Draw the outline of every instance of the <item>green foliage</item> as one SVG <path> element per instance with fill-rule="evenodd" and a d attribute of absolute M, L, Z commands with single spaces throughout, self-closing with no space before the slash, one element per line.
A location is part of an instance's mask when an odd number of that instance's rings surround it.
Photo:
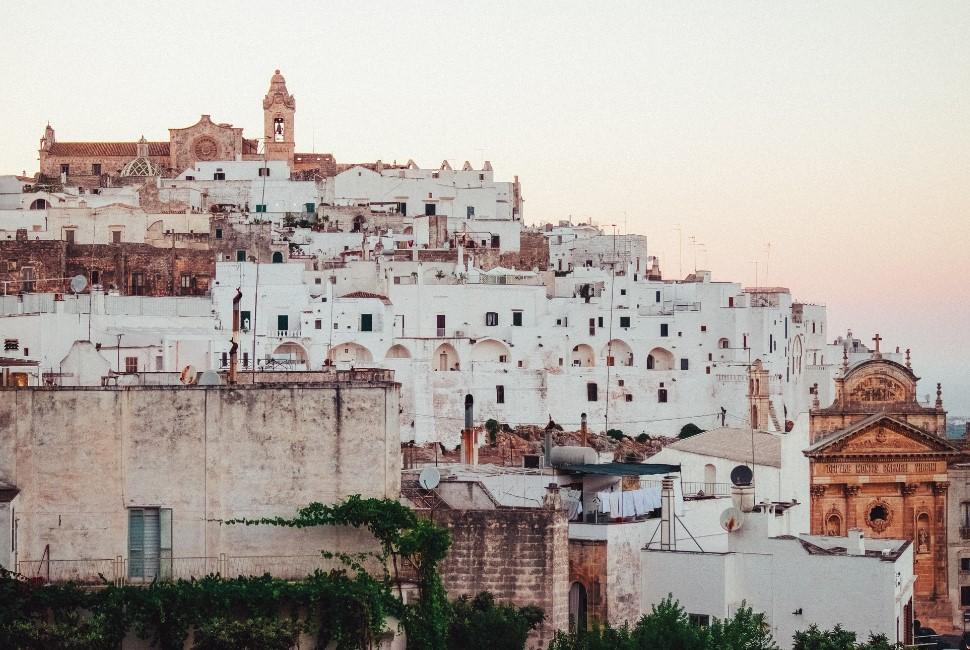
<path fill-rule="evenodd" d="M 650 434 L 642 433 L 636 437 L 636 441 L 642 444 L 647 442 L 651 439 L 649 435 Z"/>
<path fill-rule="evenodd" d="M 256 618 L 242 621 L 220 618 L 208 620 L 195 630 L 193 650 L 290 650 L 297 642 L 301 629 L 299 622 L 289 620 Z"/>
<path fill-rule="evenodd" d="M 524 648 L 528 634 L 545 619 L 542 611 L 533 607 L 525 607 L 521 608 L 505 604 L 496 605 L 493 596 L 485 591 L 474 598 L 463 596 L 453 603 L 451 621 L 448 636 L 448 647 L 472 650 L 520 650 Z"/>
<path fill-rule="evenodd" d="M 485 423 L 485 427 L 488 437 L 489 441 L 492 446 L 495 446 L 497 441 L 497 436 L 500 426 L 497 420 L 493 419 L 488 419 Z"/>
<path fill-rule="evenodd" d="M 611 429 L 607 431 L 607 436 L 614 439 L 614 440 L 621 441 L 626 437 L 621 430 L 615 429 Z"/>
<path fill-rule="evenodd" d="M 840 625 L 836 625 L 832 630 L 821 630 L 818 626 L 813 624 L 807 630 L 798 632 L 793 637 L 794 642 L 793 650 L 891 650 L 904 647 L 900 644 L 891 644 L 886 636 L 881 634 L 871 634 L 866 642 L 856 643 L 856 633 L 843 629 Z"/>
<path fill-rule="evenodd" d="M 703 432 L 705 431 L 693 423 L 686 423 L 681 429 L 678 435 L 678 438 L 685 439 Z"/>
<path fill-rule="evenodd" d="M 670 596 L 653 607 L 651 612 L 640 619 L 632 629 L 626 625 L 618 628 L 602 627 L 596 624 L 587 632 L 573 633 L 557 632 L 548 650 L 654 650 L 660 648 L 667 650 L 778 650 L 763 614 L 756 614 L 749 608 L 742 606 L 732 618 L 724 620 L 716 620 L 708 627 L 700 627 L 691 623 L 684 609 Z"/>

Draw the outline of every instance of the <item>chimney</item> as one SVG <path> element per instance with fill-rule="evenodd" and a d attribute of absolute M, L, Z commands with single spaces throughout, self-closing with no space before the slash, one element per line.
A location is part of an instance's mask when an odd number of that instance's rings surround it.
<path fill-rule="evenodd" d="M 848 532 L 846 548 L 846 554 L 852 556 L 865 556 L 865 550 L 864 535 L 862 529 L 858 528 L 850 528 Z"/>
<path fill-rule="evenodd" d="M 673 481 L 673 476 L 666 476 L 662 479 L 661 500 L 661 520 L 660 524 L 661 542 L 661 550 L 676 550 L 675 518 L 675 506 L 674 502 L 675 496 Z"/>
<path fill-rule="evenodd" d="M 477 433 L 474 428 L 473 395 L 467 394 L 464 401 L 465 407 L 465 424 L 462 434 L 462 443 L 461 447 L 462 461 L 464 464 L 473 465 L 478 465 L 478 454 Z"/>
<path fill-rule="evenodd" d="M 588 446 L 587 416 L 587 413 L 581 413 L 581 446 L 585 447 Z M 968 424 L 968 431 L 970 431 L 970 424 Z"/>
<path fill-rule="evenodd" d="M 733 485 L 731 491 L 733 505 L 744 513 L 748 513 L 752 511 L 754 506 L 754 486 L 749 484 L 747 485 Z"/>
<path fill-rule="evenodd" d="M 554 483 L 549 483 L 546 488 L 546 493 L 543 499 L 543 508 L 551 510 L 559 510 L 562 506 L 562 501 L 559 484 Z"/>
<path fill-rule="evenodd" d="M 240 321 L 240 303 L 242 295 L 241 289 L 237 287 L 237 292 L 232 301 L 232 334 L 230 351 L 229 355 L 230 361 L 228 375 L 228 383 L 231 385 L 237 383 L 238 356 Z"/>

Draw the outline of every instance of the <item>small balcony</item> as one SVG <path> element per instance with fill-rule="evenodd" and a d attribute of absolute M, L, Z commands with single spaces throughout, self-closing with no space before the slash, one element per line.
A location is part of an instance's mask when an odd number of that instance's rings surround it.
<path fill-rule="evenodd" d="M 965 540 L 970 539 L 970 525 L 962 525 L 960 528 L 960 537 Z"/>
<path fill-rule="evenodd" d="M 281 329 L 276 331 L 275 336 L 279 338 L 299 338 L 301 335 L 301 329 Z"/>

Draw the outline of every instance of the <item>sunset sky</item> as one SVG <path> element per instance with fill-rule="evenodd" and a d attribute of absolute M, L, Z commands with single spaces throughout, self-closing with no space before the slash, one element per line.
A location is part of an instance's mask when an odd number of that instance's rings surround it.
<path fill-rule="evenodd" d="M 527 222 L 586 218 L 646 235 L 668 278 L 698 266 L 712 269 L 715 279 L 759 284 L 790 286 L 795 299 L 827 304 L 830 339 L 849 328 L 866 341 L 878 330 L 887 348 L 911 347 L 922 396 L 942 381 L 944 403 L 953 415 L 970 414 L 970 58 L 970 2 L 681 3 L 494 2 L 120 3 L 7 3 L 1 30 L 0 173 L 36 172 L 38 141 L 48 120 L 61 140 L 168 140 L 167 128 L 192 125 L 202 112 L 261 136 L 261 100 L 274 69 L 280 67 L 296 100 L 296 149 L 333 153 L 338 161 L 415 160 L 422 166 L 490 160 L 500 181 L 518 175 L 523 184 Z"/>

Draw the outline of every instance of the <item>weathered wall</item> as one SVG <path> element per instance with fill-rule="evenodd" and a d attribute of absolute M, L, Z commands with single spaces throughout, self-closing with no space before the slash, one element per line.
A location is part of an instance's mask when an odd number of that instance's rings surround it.
<path fill-rule="evenodd" d="M 542 608 L 547 616 L 543 626 L 530 637 L 530 647 L 545 649 L 556 629 L 563 629 L 567 627 L 569 575 L 567 524 L 563 511 L 540 508 L 502 508 L 489 510 L 442 510 L 435 512 L 435 522 L 448 526 L 452 535 L 452 547 L 441 569 L 444 584 L 451 597 L 488 591 L 494 594 L 497 600 L 521 606 L 534 605 Z"/>
<path fill-rule="evenodd" d="M 577 540 L 569 540 L 569 586 L 578 581 L 586 590 L 587 598 L 587 609 L 588 627 L 596 620 L 602 625 L 607 622 L 607 613 L 606 603 L 608 579 L 607 574 L 607 540 Z"/>
<path fill-rule="evenodd" d="M 333 382 L 329 383 L 234 387 L 135 387 L 119 389 L 81 388 L 9 390 L 0 395 L 0 480 L 20 488 L 18 560 L 39 559 L 48 543 L 52 559 L 112 558 L 127 555 L 127 507 L 171 507 L 173 522 L 173 558 L 217 557 L 221 553 L 236 556 L 287 556 L 313 554 L 325 547 L 358 552 L 365 541 L 360 532 L 221 525 L 219 520 L 295 514 L 296 509 L 314 501 L 331 503 L 352 495 L 397 498 L 400 488 L 398 385 L 392 382 Z"/>

